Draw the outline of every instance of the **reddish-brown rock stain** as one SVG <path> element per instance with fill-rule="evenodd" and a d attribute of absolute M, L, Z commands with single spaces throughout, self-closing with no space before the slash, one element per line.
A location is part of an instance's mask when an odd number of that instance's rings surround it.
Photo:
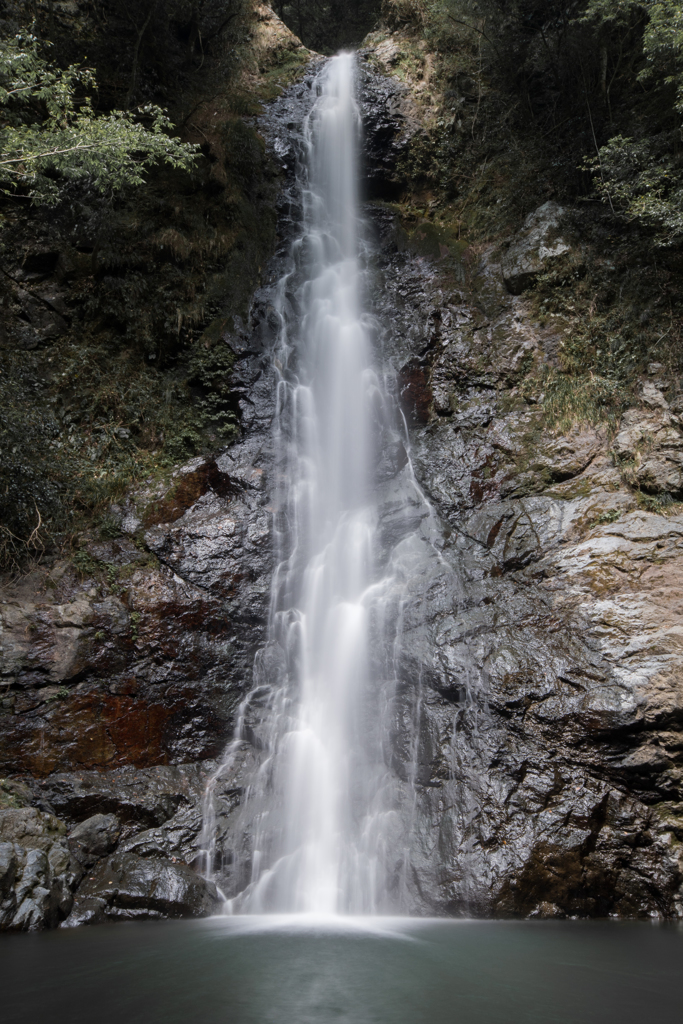
<path fill-rule="evenodd" d="M 43 777 L 54 771 L 84 768 L 113 768 L 129 764 L 139 768 L 168 763 L 169 758 L 163 742 L 165 724 L 179 709 L 127 695 L 112 695 L 97 689 L 55 703 L 55 707 L 39 715 L 15 716 L 9 729 L 5 729 L 0 754 L 1 770 L 12 773 L 29 773 L 36 777 Z"/>
<path fill-rule="evenodd" d="M 410 362 L 400 370 L 398 381 L 398 386 L 401 406 L 408 420 L 411 425 L 426 424 L 430 420 L 433 397 L 428 372 L 425 367 L 416 362 Z"/>

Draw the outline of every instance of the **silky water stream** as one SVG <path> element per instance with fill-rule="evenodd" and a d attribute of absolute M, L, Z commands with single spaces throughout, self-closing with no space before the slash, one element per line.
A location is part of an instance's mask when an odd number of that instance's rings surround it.
<path fill-rule="evenodd" d="M 355 98 L 353 54 L 341 54 L 327 64 L 316 81 L 317 96 L 304 125 L 304 151 L 296 177 L 303 204 L 303 232 L 293 246 L 290 267 L 280 281 L 276 303 L 281 328 L 274 357 L 280 374 L 276 414 L 277 484 L 275 500 L 276 567 L 272 590 L 268 647 L 256 658 L 254 687 L 242 705 L 236 735 L 207 793 L 205 829 L 207 867 L 228 897 L 229 913 L 369 914 L 400 909 L 400 842 L 396 845 L 399 794 L 386 767 L 390 670 L 369 654 L 371 639 L 390 654 L 396 638 L 399 587 L 395 575 L 378 563 L 375 478 L 383 440 L 397 420 L 383 387 L 372 344 L 373 323 L 363 310 L 365 273 L 358 199 L 359 116 Z M 234 776 L 248 748 L 251 759 L 240 780 L 243 795 L 226 834 L 220 837 L 215 812 L 215 787 Z"/>
<path fill-rule="evenodd" d="M 280 375 L 276 418 L 277 486 L 273 497 L 277 567 L 273 580 L 268 643 L 256 658 L 253 688 L 242 704 L 235 736 L 207 791 L 203 835 L 206 870 L 226 893 L 226 915 L 203 922 L 130 923 L 17 937 L 0 936 L 0 1008 L 7 1024 L 42 1021 L 48 1024 L 137 1024 L 488 1024 L 606 1024 L 679 1019 L 683 931 L 676 925 L 606 922 L 479 922 L 400 917 L 410 911 L 411 841 L 415 826 L 419 679 L 404 728 L 402 772 L 391 771 L 396 713 L 396 663 L 403 630 L 404 597 L 417 545 L 429 546 L 438 561 L 434 519 L 412 476 L 401 419 L 390 399 L 372 320 L 364 314 L 365 259 L 357 196 L 358 113 L 354 96 L 354 58 L 343 54 L 327 63 L 315 83 L 316 96 L 304 126 L 305 153 L 296 179 L 303 203 L 303 230 L 278 289 L 279 336 L 275 358 Z M 389 450 L 398 453 L 403 483 L 391 496 L 393 519 L 404 517 L 399 543 L 382 541 L 379 508 L 381 468 Z"/>

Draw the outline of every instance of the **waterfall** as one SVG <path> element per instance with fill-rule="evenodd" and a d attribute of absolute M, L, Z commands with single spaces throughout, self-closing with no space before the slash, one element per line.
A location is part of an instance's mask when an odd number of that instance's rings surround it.
<path fill-rule="evenodd" d="M 358 201 L 359 115 L 354 96 L 354 56 L 342 53 L 328 62 L 316 81 L 318 95 L 304 126 L 306 153 L 298 172 L 303 204 L 303 233 L 293 247 L 291 267 L 279 283 L 277 305 L 281 327 L 275 355 L 279 374 L 276 425 L 278 459 L 274 509 L 277 566 L 273 580 L 268 645 L 256 658 L 254 687 L 242 705 L 235 737 L 208 793 L 205 823 L 209 872 L 218 855 L 213 791 L 216 781 L 240 770 L 245 780 L 231 832 L 234 838 L 231 854 L 232 893 L 228 906 L 234 912 L 372 913 L 390 908 L 388 861 L 402 858 L 396 842 L 396 782 L 387 768 L 387 711 L 392 683 L 377 678 L 378 648 L 393 578 L 378 566 L 377 541 L 376 475 L 382 431 L 386 434 L 387 401 L 373 365 L 371 320 L 364 312 Z"/>

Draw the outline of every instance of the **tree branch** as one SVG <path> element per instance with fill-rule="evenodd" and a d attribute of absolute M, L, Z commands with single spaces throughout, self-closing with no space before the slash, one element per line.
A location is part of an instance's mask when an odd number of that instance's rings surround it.
<path fill-rule="evenodd" d="M 0 166 L 4 166 L 14 164 L 24 163 L 52 156 L 61 155 L 77 151 L 83 151 L 95 149 L 102 145 L 102 143 L 92 143 L 94 144 L 77 145 L 63 149 L 49 151 L 6 160 L 0 160 Z M 122 148 L 123 144 L 114 147 L 110 142 L 108 148 Z"/>
<path fill-rule="evenodd" d="M 497 54 L 499 54 L 497 46 L 486 34 L 483 30 L 469 24 L 454 17 L 449 13 L 447 13 L 447 17 L 453 22 L 479 34 L 481 36 L 493 47 Z"/>
<path fill-rule="evenodd" d="M 7 97 L 35 89 L 42 88 L 38 84 L 34 84 L 19 88 L 14 89 L 6 92 L 5 95 Z"/>

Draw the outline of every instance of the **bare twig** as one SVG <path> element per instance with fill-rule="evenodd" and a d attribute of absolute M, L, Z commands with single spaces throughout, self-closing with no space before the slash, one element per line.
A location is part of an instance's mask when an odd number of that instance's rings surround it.
<path fill-rule="evenodd" d="M 193 122 L 189 122 L 188 127 L 193 128 L 203 136 L 206 142 L 210 144 L 210 141 L 204 132 L 197 124 Z"/>
<path fill-rule="evenodd" d="M 597 156 L 601 179 L 604 186 L 605 182 L 600 152 L 595 133 L 591 110 L 587 95 L 586 100 L 590 123 L 595 147 Z M 609 190 L 605 189 L 606 193 L 612 213 L 615 214 L 615 212 Z"/>
<path fill-rule="evenodd" d="M 601 179 L 604 187 L 605 181 L 601 157 L 593 122 L 592 113 L 588 97 L 588 93 L 583 66 L 581 66 L 581 70 L 585 97 L 592 134 L 596 152 Z M 615 212 L 610 193 L 605 187 L 605 193 L 607 196 L 612 214 L 615 215 Z"/>
<path fill-rule="evenodd" d="M 673 318 L 669 327 L 657 340 L 652 347 L 652 351 L 659 346 L 661 342 L 671 331 L 673 327 Z"/>
<path fill-rule="evenodd" d="M 35 89 L 39 88 L 39 86 L 35 84 L 7 91 L 5 94 L 5 97 L 13 96 L 14 95 Z"/>
<path fill-rule="evenodd" d="M 482 92 L 481 84 L 482 70 L 481 36 L 480 35 L 479 44 L 479 66 L 477 79 L 478 87 L 478 91 L 477 104 L 473 120 L 471 134 L 474 141 L 474 132 L 479 112 Z"/>
<path fill-rule="evenodd" d="M 471 25 L 454 17 L 449 12 L 447 16 L 451 21 L 468 29 L 469 30 L 477 33 L 485 39 L 494 48 L 495 52 L 499 55 L 498 49 L 493 41 L 486 34 L 483 29 Z"/>
<path fill-rule="evenodd" d="M 126 108 L 130 108 L 136 85 L 139 54 L 140 47 L 144 34 L 151 19 L 154 7 L 150 7 L 147 17 L 141 29 L 139 30 L 134 49 L 133 56 L 133 60 L 131 76 L 131 81 L 128 94 L 126 100 Z"/>
<path fill-rule="evenodd" d="M 221 35 L 227 26 L 233 19 L 239 15 L 239 10 L 229 15 L 221 24 L 218 28 L 211 36 L 207 37 L 207 43 L 218 36 Z"/>
<path fill-rule="evenodd" d="M 182 122 L 182 127 L 184 127 L 188 124 L 189 120 L 198 109 L 204 105 L 210 106 L 215 100 L 223 95 L 221 92 L 217 92 L 210 97 L 200 99 L 185 117 Z"/>
<path fill-rule="evenodd" d="M 573 115 L 566 118 L 560 123 L 555 125 L 539 137 L 543 139 L 565 124 L 572 119 Z"/>
<path fill-rule="evenodd" d="M 38 523 L 30 535 L 26 543 L 27 548 L 31 546 L 36 548 L 40 545 L 41 549 L 43 546 L 39 536 L 40 530 L 42 526 L 42 518 L 39 510 L 34 498 L 34 505 L 38 518 Z"/>

